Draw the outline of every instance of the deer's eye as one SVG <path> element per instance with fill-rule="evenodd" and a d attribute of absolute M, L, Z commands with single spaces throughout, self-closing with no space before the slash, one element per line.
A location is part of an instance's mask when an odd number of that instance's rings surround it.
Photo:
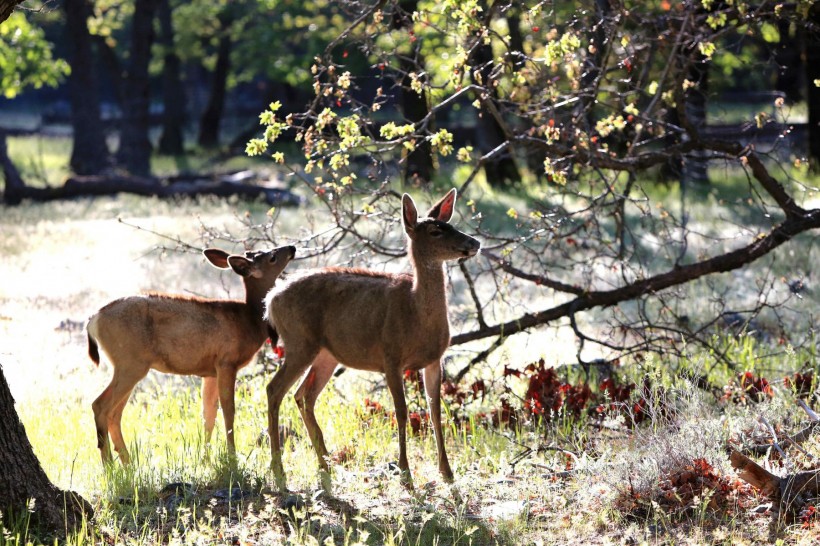
<path fill-rule="evenodd" d="M 277 260 L 277 256 L 274 252 L 274 254 L 272 254 L 270 259 L 270 263 L 275 263 Z"/>
<path fill-rule="evenodd" d="M 433 237 L 440 237 L 443 235 L 443 231 L 438 228 L 434 227 L 429 230 L 429 234 Z"/>

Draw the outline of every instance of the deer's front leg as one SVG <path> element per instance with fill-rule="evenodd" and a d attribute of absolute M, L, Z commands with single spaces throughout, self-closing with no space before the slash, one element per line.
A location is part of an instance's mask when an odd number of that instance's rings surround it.
<path fill-rule="evenodd" d="M 441 365 L 439 361 L 435 361 L 423 369 L 423 378 L 430 416 L 432 421 L 437 447 L 438 461 L 439 471 L 446 482 L 453 482 L 453 474 L 446 454 L 441 421 Z"/>
<path fill-rule="evenodd" d="M 389 362 L 385 369 L 387 385 L 393 398 L 397 424 L 398 428 L 399 446 L 399 465 L 402 483 L 409 489 L 413 489 L 412 479 L 407 458 L 406 449 L 406 435 L 407 409 L 404 390 L 404 386 L 402 378 L 402 371 L 398 365 L 391 366 Z"/>
<path fill-rule="evenodd" d="M 277 486 L 282 491 L 286 490 L 286 481 L 282 461 L 282 456 L 279 431 L 279 410 L 285 394 L 309 365 L 318 352 L 318 348 L 305 347 L 295 344 L 288 346 L 289 353 L 284 362 L 266 387 L 268 403 L 268 430 L 271 447 L 271 466 Z"/>

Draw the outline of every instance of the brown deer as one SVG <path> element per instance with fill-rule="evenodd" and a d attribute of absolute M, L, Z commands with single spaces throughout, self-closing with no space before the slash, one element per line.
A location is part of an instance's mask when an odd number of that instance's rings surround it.
<path fill-rule="evenodd" d="M 166 373 L 201 376 L 205 440 L 209 442 L 214 426 L 218 404 L 222 407 L 229 453 L 234 453 L 234 393 L 237 371 L 250 361 L 269 336 L 275 344 L 277 334 L 269 328 L 263 312 L 264 297 L 286 266 L 295 256 L 295 247 L 286 245 L 268 252 L 254 251 L 232 256 L 220 249 L 206 249 L 203 253 L 212 265 L 221 269 L 231 269 L 243 279 L 246 300 L 217 300 L 173 295 L 155 294 L 117 299 L 102 307 L 89 321 L 87 327 L 89 356 L 98 365 L 100 360 L 98 345 L 105 352 L 114 370 L 111 382 L 93 403 L 98 443 L 104 464 L 112 460 L 108 437 L 109 433 L 122 463 L 127 464 L 130 459 L 121 431 L 121 419 L 123 410 L 134 387 L 152 369 Z"/>
<path fill-rule="evenodd" d="M 453 479 L 443 440 L 440 414 L 441 358 L 450 341 L 444 269 L 444 261 L 474 256 L 480 248 L 480 242 L 450 226 L 457 191 L 453 189 L 430 209 L 426 218 L 420 220 L 413 199 L 406 193 L 402 199 L 402 217 L 413 274 L 390 274 L 361 269 L 325 268 L 303 275 L 271 290 L 266 300 L 268 318 L 282 340 L 286 350 L 285 361 L 267 386 L 272 467 L 278 487 L 286 489 L 279 435 L 279 409 L 286 392 L 305 371 L 309 369 L 295 395 L 296 401 L 321 467 L 323 485 L 329 489 L 328 453 L 314 411 L 315 401 L 339 362 L 351 368 L 383 373 L 394 402 L 399 436 L 399 465 L 404 485 L 413 488 L 406 453 L 406 432 L 407 410 L 402 376 L 406 370 L 423 370 L 423 379 L 437 445 L 439 471 L 448 482 Z"/>

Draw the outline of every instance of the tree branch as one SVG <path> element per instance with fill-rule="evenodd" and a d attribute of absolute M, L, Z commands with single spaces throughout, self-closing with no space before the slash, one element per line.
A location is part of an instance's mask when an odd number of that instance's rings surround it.
<path fill-rule="evenodd" d="M 725 272 L 739 268 L 762 257 L 800 233 L 814 229 L 820 228 L 820 209 L 814 209 L 797 216 L 789 217 L 765 236 L 760 236 L 751 243 L 739 249 L 688 265 L 677 267 L 667 272 L 634 282 L 612 290 L 587 292 L 568 302 L 536 313 L 528 313 L 514 320 L 454 336 L 451 341 L 452 346 L 492 336 L 508 336 L 567 316 L 571 313 L 599 307 L 606 307 L 689 282 L 709 274 Z"/>

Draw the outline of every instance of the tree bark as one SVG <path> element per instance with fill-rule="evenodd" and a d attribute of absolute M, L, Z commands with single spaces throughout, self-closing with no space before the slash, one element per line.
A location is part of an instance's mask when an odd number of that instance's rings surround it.
<path fill-rule="evenodd" d="M 0 365 L 0 469 L 0 509 L 5 514 L 21 514 L 28 510 L 32 510 L 32 522 L 36 528 L 49 534 L 65 535 L 68 531 L 76 529 L 93 516 L 93 510 L 89 503 L 76 493 L 62 491 L 51 483 L 33 452 L 24 428 L 15 410 L 13 399 Z"/>
<path fill-rule="evenodd" d="M 181 155 L 184 151 L 184 144 L 183 129 L 186 117 L 185 96 L 180 73 L 181 62 L 174 45 L 174 32 L 172 20 L 172 14 L 169 0 L 160 0 L 158 15 L 160 23 L 160 31 L 159 40 L 164 50 L 164 60 L 162 81 L 163 85 L 163 99 L 164 107 L 162 131 L 158 149 L 159 153 L 169 155 Z"/>
<path fill-rule="evenodd" d="M 148 69 L 151 56 L 151 48 L 154 38 L 153 22 L 159 0 L 136 0 L 134 9 L 130 65 L 128 71 L 124 88 L 124 99 L 120 143 L 118 157 L 123 166 L 133 175 L 144 176 L 150 174 L 150 159 L 152 148 L 149 138 L 150 83 Z"/>
<path fill-rule="evenodd" d="M 792 35 L 790 31 L 791 23 L 787 20 L 782 20 L 778 22 L 780 41 L 775 51 L 775 58 L 778 68 L 775 88 L 785 93 L 787 101 L 792 104 L 800 101 L 802 97 L 801 80 L 801 70 L 802 30 L 798 27 Z"/>
<path fill-rule="evenodd" d="M 101 120 L 99 91 L 92 51 L 92 41 L 88 28 L 87 21 L 92 12 L 87 0 L 65 0 L 66 25 L 71 46 L 71 54 L 69 60 L 71 71 L 69 83 L 72 110 L 73 144 L 70 165 L 73 172 L 80 175 L 98 174 L 108 165 L 108 152 Z"/>
<path fill-rule="evenodd" d="M 400 64 L 399 69 L 402 75 L 400 85 L 399 107 L 406 121 L 414 124 L 424 119 L 429 113 L 428 96 L 425 88 L 419 94 L 411 88 L 411 79 L 409 74 L 414 72 L 418 73 L 423 71 L 424 59 L 421 53 L 421 46 L 420 42 L 415 42 L 409 55 L 400 57 Z M 428 184 L 432 178 L 435 170 L 433 156 L 432 147 L 428 139 L 417 143 L 415 149 L 411 151 L 404 157 L 403 180 L 405 184 Z M 392 25 L 394 29 L 412 29 L 411 15 L 417 10 L 418 0 L 400 0 L 398 8 L 393 14 Z M 430 132 L 434 132 L 434 124 L 431 120 L 426 129 Z"/>
<path fill-rule="evenodd" d="M 230 30 L 233 20 L 229 6 L 219 15 L 220 27 L 220 35 L 217 53 L 217 58 L 208 103 L 201 117 L 198 144 L 203 147 L 211 148 L 219 146 L 220 128 L 224 107 L 227 85 L 227 80 L 230 70 L 230 57 L 233 45 Z"/>
<path fill-rule="evenodd" d="M 24 1 L 22 0 L 0 0 L 0 23 L 1 23 L 10 17 L 16 7 Z"/>
<path fill-rule="evenodd" d="M 509 140 L 498 118 L 497 93 L 492 82 L 492 74 L 493 58 L 491 46 L 482 42 L 474 48 L 471 63 L 481 73 L 482 81 L 477 83 L 472 72 L 473 83 L 484 87 L 484 91 L 480 97 L 482 108 L 478 121 L 478 146 L 483 155 L 496 149 Z M 504 153 L 497 154 L 484 163 L 485 174 L 488 182 L 493 186 L 520 183 L 521 177 L 509 146 Z"/>
<path fill-rule="evenodd" d="M 8 154 L 6 134 L 5 130 L 0 127 L 0 163 L 5 181 L 5 188 L 3 196 L 4 202 L 8 205 L 16 205 L 20 203 L 22 199 L 22 191 L 26 186 L 20 175 L 18 170 L 11 160 Z"/>

